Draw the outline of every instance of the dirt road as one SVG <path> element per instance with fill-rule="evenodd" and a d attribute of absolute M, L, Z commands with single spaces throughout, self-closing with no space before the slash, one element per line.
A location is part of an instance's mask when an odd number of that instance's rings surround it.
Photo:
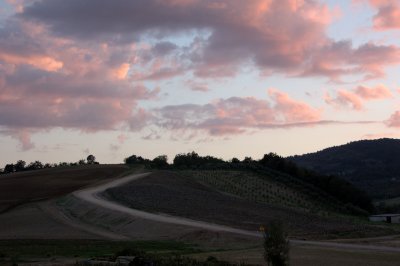
<path fill-rule="evenodd" d="M 250 236 L 259 238 L 263 236 L 259 232 L 249 231 L 233 228 L 227 226 L 214 224 L 201 221 L 198 221 L 185 218 L 160 214 L 150 213 L 129 208 L 118 203 L 109 201 L 102 197 L 101 198 L 101 193 L 107 189 L 125 184 L 134 180 L 148 176 L 151 173 L 145 173 L 141 174 L 135 174 L 94 187 L 76 191 L 72 194 L 76 197 L 102 207 L 117 211 L 137 217 L 154 221 L 179 225 L 190 226 L 207 230 L 221 232 L 232 233 L 246 236 Z M 295 245 L 307 245 L 345 249 L 378 251 L 385 252 L 400 252 L 400 248 L 380 246 L 370 245 L 353 244 L 332 242 L 295 240 L 291 240 L 291 243 Z"/>
<path fill-rule="evenodd" d="M 108 188 L 119 186 L 129 182 L 149 175 L 149 173 L 141 174 L 132 175 L 95 187 L 77 191 L 73 193 L 74 196 L 94 204 L 113 210 L 118 211 L 138 217 L 159 222 L 190 226 L 213 231 L 233 233 L 248 236 L 261 237 L 261 233 L 237 229 L 226 226 L 220 225 L 178 217 L 170 216 L 163 214 L 155 214 L 133 209 L 105 199 L 99 195 Z"/>

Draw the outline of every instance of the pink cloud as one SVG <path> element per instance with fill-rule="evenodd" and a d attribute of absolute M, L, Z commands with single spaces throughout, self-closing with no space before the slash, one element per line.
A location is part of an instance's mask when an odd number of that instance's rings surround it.
<path fill-rule="evenodd" d="M 279 72 L 287 75 L 322 76 L 338 81 L 343 77 L 355 74 L 362 75 L 366 79 L 382 77 L 386 66 L 400 64 L 399 47 L 387 46 L 370 43 L 354 48 L 350 42 L 337 42 L 326 36 L 326 28 L 339 13 L 337 8 L 332 10 L 318 1 L 272 0 L 255 0 L 251 1 L 233 0 L 208 1 L 192 0 L 179 0 L 161 1 L 157 0 L 139 1 L 121 1 L 114 3 L 103 0 L 90 1 L 86 3 L 76 0 L 66 1 L 58 0 L 44 0 L 27 6 L 19 18 L 29 22 L 41 23 L 51 30 L 53 35 L 84 42 L 95 40 L 99 42 L 110 40 L 118 44 L 133 43 L 151 36 L 159 39 L 166 36 L 173 37 L 184 33 L 193 38 L 193 42 L 187 46 L 180 47 L 176 44 L 162 41 L 146 52 L 136 54 L 137 60 L 148 63 L 141 66 L 145 71 L 133 71 L 133 76 L 139 79 L 165 79 L 191 72 L 200 77 L 212 77 L 233 76 L 244 66 L 249 65 L 259 69 L 261 73 L 272 73 Z M 112 10 L 112 15 L 103 17 L 102 10 Z M 154 62 L 163 57 L 163 64 L 159 66 Z"/>
<path fill-rule="evenodd" d="M 396 128 L 400 127 L 400 111 L 397 111 L 393 113 L 390 118 L 386 121 L 386 125 L 390 127 L 396 127 Z"/>
<path fill-rule="evenodd" d="M 28 57 L 17 55 L 2 53 L 0 51 L 0 60 L 7 63 L 16 65 L 25 64 L 31 65 L 40 69 L 48 71 L 56 71 L 60 70 L 63 66 L 63 63 L 52 58 L 47 56 L 33 55 L 32 55 Z"/>
<path fill-rule="evenodd" d="M 341 107 L 349 107 L 355 110 L 359 111 L 364 109 L 364 103 L 367 101 L 384 99 L 391 98 L 392 94 L 390 90 L 383 85 L 379 85 L 374 87 L 359 86 L 352 90 L 347 90 L 341 89 L 337 91 L 336 98 L 333 98 L 328 94 L 325 95 L 325 102 L 338 108 Z"/>
<path fill-rule="evenodd" d="M 373 8 L 377 9 L 377 13 L 373 16 L 373 25 L 375 30 L 385 30 L 400 29 L 400 2 L 396 0 L 366 0 Z"/>
<path fill-rule="evenodd" d="M 12 138 L 17 140 L 22 151 L 25 151 L 33 149 L 35 146 L 31 139 L 31 133 L 29 130 L 25 129 L 20 129 L 16 130 L 10 130 L 2 133 L 4 134 L 4 133 L 12 137 Z"/>
<path fill-rule="evenodd" d="M 391 92 L 388 88 L 383 85 L 378 85 L 378 86 L 370 88 L 365 86 L 359 86 L 355 89 L 355 93 L 362 98 L 366 100 L 383 99 L 391 98 L 393 96 Z"/>
<path fill-rule="evenodd" d="M 223 99 L 204 105 L 180 105 L 161 108 L 155 114 L 140 107 L 141 101 L 154 99 L 161 90 L 157 87 L 153 90 L 144 86 L 142 82 L 166 80 L 176 77 L 196 80 L 200 77 L 211 78 L 234 76 L 242 70 L 255 69 L 264 74 L 282 73 L 289 76 L 323 76 L 338 82 L 351 75 L 359 75 L 365 80 L 384 76 L 386 67 L 398 64 L 400 60 L 400 51 L 398 47 L 368 43 L 356 47 L 349 41 L 334 41 L 326 35 L 327 27 L 338 13 L 319 1 L 271 0 L 244 1 L 240 0 L 150 0 L 146 1 L 70 0 L 44 0 L 39 1 L 12 1 L 18 5 L 19 12 L 6 20 L 0 30 L 0 126 L 10 130 L 26 130 L 34 132 L 56 127 L 91 132 L 122 129 L 139 130 L 154 122 L 162 127 L 174 129 L 200 129 L 214 135 L 239 134 L 250 128 L 257 128 L 305 124 L 320 121 L 321 111 L 276 90 L 269 90 L 271 102 L 249 97 L 234 97 Z M 353 92 L 339 91 L 336 101 L 360 110 L 365 100 L 388 97 L 388 92 L 383 89 L 360 88 Z M 208 91 L 207 83 L 195 81 L 185 84 L 196 91 Z M 30 147 L 26 135 L 19 137 L 26 147 Z M 186 38 L 185 42 L 177 41 L 183 34 Z"/>
<path fill-rule="evenodd" d="M 274 107 L 275 111 L 283 116 L 283 120 L 287 123 L 291 123 L 296 122 L 296 123 L 308 121 L 316 121 L 320 119 L 321 115 L 321 111 L 314 108 L 303 102 L 295 100 L 289 97 L 289 95 L 281 92 L 275 89 L 270 89 L 268 92 L 271 97 L 275 103 Z"/>
<path fill-rule="evenodd" d="M 385 77 L 385 68 L 391 66 L 399 64 L 400 60 L 400 50 L 397 46 L 389 45 L 377 45 L 373 43 L 368 43 L 353 49 L 351 42 L 347 41 L 340 41 L 342 42 L 331 43 L 315 53 L 314 59 L 310 61 L 304 69 L 303 76 L 316 75 L 322 75 L 329 76 L 333 81 L 342 82 L 343 77 L 354 75 L 362 75 L 362 81 Z"/>
<path fill-rule="evenodd" d="M 122 80 L 126 78 L 127 77 L 130 66 L 130 64 L 126 63 L 124 63 L 122 64 L 114 70 L 114 74 L 116 78 Z"/>
<path fill-rule="evenodd" d="M 321 115 L 321 111 L 311 107 L 305 103 L 292 99 L 288 95 L 277 90 L 269 90 L 269 94 L 273 103 L 272 106 L 269 101 L 257 99 L 252 97 L 233 97 L 226 99 L 220 99 L 208 104 L 202 105 L 191 104 L 168 106 L 155 110 L 156 116 L 155 122 L 159 127 L 174 130 L 196 130 L 205 131 L 211 135 L 224 135 L 241 134 L 252 128 L 260 129 L 265 128 L 285 127 L 306 126 L 318 121 Z"/>
<path fill-rule="evenodd" d="M 139 101 L 155 98 L 159 92 L 158 88 L 150 90 L 139 83 L 132 82 L 129 73 L 131 52 L 135 51 L 135 47 L 129 46 L 111 48 L 104 43 L 94 44 L 83 44 L 72 41 L 50 36 L 46 29 L 25 23 L 15 23 L 11 26 L 0 29 L 0 76 L 0 127 L 7 129 L 2 132 L 19 140 L 23 149 L 34 148 L 27 132 L 36 132 L 56 127 L 71 129 L 87 132 L 95 132 L 101 130 L 116 130 L 122 127 L 127 127 L 133 130 L 140 130 L 145 123 L 139 119 L 147 119 L 138 108 Z M 137 121 L 133 127 L 131 120 Z"/>

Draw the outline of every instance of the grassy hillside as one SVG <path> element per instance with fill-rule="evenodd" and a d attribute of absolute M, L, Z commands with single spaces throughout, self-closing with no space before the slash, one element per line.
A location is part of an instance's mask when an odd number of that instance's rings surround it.
<path fill-rule="evenodd" d="M 340 210 L 339 204 L 327 198 L 313 198 L 317 194 L 322 196 L 321 192 L 311 190 L 311 188 L 306 188 L 302 191 L 286 186 L 272 178 L 260 176 L 256 173 L 237 171 L 205 171 L 170 171 L 156 172 L 148 177 L 136 180 L 123 186 L 109 189 L 105 192 L 105 196 L 132 208 L 158 213 L 163 213 L 251 230 L 255 231 L 263 224 L 268 224 L 271 220 L 280 219 L 286 223 L 291 236 L 305 238 L 328 238 L 345 236 L 376 235 L 392 232 L 386 227 L 377 227 L 371 226 L 359 219 L 334 214 L 333 210 Z"/>
<path fill-rule="evenodd" d="M 124 165 L 85 165 L 83 166 L 75 166 L 61 167 L 39 170 L 29 171 L 0 175 L 0 213 L 5 211 L 13 207 L 29 202 L 43 200 L 64 195 L 88 185 L 115 177 L 128 170 L 128 167 Z"/>
<path fill-rule="evenodd" d="M 380 139 L 378 140 L 365 140 L 353 142 L 343 145 L 329 148 L 313 153 L 288 158 L 297 164 L 323 174 L 331 174 L 342 177 L 366 192 L 374 198 L 391 198 L 400 196 L 400 140 L 394 139 Z"/>

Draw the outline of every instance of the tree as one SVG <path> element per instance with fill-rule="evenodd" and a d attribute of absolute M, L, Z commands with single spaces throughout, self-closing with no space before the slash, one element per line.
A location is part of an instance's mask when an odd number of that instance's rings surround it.
<path fill-rule="evenodd" d="M 240 160 L 238 158 L 234 157 L 231 159 L 231 163 L 238 164 L 240 163 Z"/>
<path fill-rule="evenodd" d="M 245 163 L 249 164 L 253 162 L 253 159 L 250 157 L 246 157 L 243 159 L 243 163 Z"/>
<path fill-rule="evenodd" d="M 152 162 L 154 166 L 154 167 L 159 168 L 164 168 L 168 166 L 168 159 L 167 155 L 162 155 L 155 157 Z"/>
<path fill-rule="evenodd" d="M 86 163 L 84 159 L 80 159 L 78 162 L 79 165 L 85 165 Z"/>
<path fill-rule="evenodd" d="M 22 160 L 19 160 L 15 165 L 15 171 L 21 171 L 25 170 L 26 162 Z"/>
<path fill-rule="evenodd" d="M 124 159 L 125 164 L 137 164 L 144 163 L 148 161 L 148 159 L 144 159 L 143 157 L 134 155 L 132 155 Z"/>
<path fill-rule="evenodd" d="M 286 234 L 284 230 L 284 227 L 281 221 L 273 221 L 269 223 L 268 227 L 263 230 L 264 238 L 264 252 L 265 250 L 264 256 L 265 260 L 269 266 L 284 266 L 289 265 L 289 242 Z"/>
<path fill-rule="evenodd" d="M 7 164 L 4 169 L 4 173 L 11 173 L 15 172 L 15 165 L 13 164 Z"/>
<path fill-rule="evenodd" d="M 39 161 L 34 161 L 36 162 L 32 162 L 28 165 L 27 169 L 31 170 L 35 170 L 44 168 L 43 164 Z"/>
<path fill-rule="evenodd" d="M 174 159 L 173 162 L 174 167 L 180 168 L 199 169 L 201 168 L 206 169 L 206 168 L 210 169 L 210 168 L 214 169 L 223 166 L 225 162 L 222 159 L 216 158 L 212 156 L 201 156 L 196 153 L 195 151 L 185 154 L 177 154 Z"/>
<path fill-rule="evenodd" d="M 93 156 L 92 154 L 88 156 L 87 159 L 87 163 L 90 164 L 95 164 L 96 163 L 96 159 L 94 155 Z"/>

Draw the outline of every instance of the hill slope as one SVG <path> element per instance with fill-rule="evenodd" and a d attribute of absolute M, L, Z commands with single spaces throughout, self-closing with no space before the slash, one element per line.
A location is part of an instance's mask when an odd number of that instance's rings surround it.
<path fill-rule="evenodd" d="M 331 174 L 342 177 L 355 185 L 359 188 L 364 190 L 371 196 L 375 198 L 390 198 L 400 196 L 400 140 L 396 139 L 389 139 L 385 139 L 356 141 L 343 145 L 329 148 L 313 153 L 297 156 L 289 157 L 288 159 L 303 167 L 310 169 L 323 174 Z"/>
<path fill-rule="evenodd" d="M 296 191 L 290 191 L 289 187 L 286 192 L 272 193 L 280 189 L 286 189 L 274 180 L 270 180 L 267 176 L 262 176 L 253 173 L 238 171 L 194 171 L 154 172 L 148 177 L 136 180 L 122 186 L 108 189 L 103 196 L 132 208 L 157 213 L 161 213 L 230 226 L 253 231 L 257 231 L 260 225 L 265 224 L 274 219 L 279 219 L 285 222 L 291 236 L 310 239 L 334 238 L 340 236 L 363 236 L 384 234 L 388 228 L 372 226 L 357 218 L 328 213 L 332 207 L 337 207 L 336 203 L 327 198 L 325 204 L 316 205 L 312 199 L 308 199 L 300 191 L 296 196 Z M 261 195 L 256 188 L 259 184 L 261 188 L 270 187 Z M 293 197 L 303 201 L 296 206 L 294 201 L 289 200 Z M 310 205 L 310 209 L 304 208 L 303 204 Z M 243 179 L 242 183 L 237 183 L 237 179 Z"/>

